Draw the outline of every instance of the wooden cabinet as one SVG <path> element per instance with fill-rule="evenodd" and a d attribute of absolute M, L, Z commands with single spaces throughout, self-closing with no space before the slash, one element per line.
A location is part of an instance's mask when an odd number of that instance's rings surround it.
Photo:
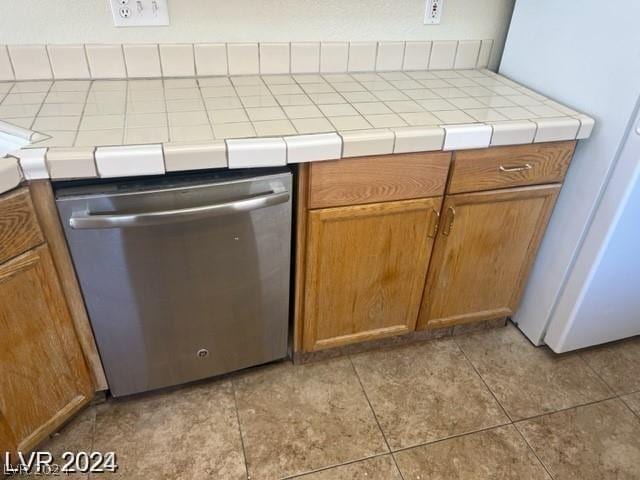
<path fill-rule="evenodd" d="M 29 244 L 30 249 L 0 263 L 0 452 L 28 451 L 34 447 L 93 397 L 93 385 L 74 327 L 73 323 L 48 246 L 41 237 L 34 236 L 33 231 L 37 226 L 37 220 L 31 215 L 6 214 L 15 211 L 14 207 L 17 198 L 32 211 L 28 190 L 24 189 L 0 198 L 0 218 L 13 218 L 13 222 L 1 222 L 2 236 L 21 231 L 31 239 L 37 238 L 40 246 L 33 247 L 34 240 L 24 241 L 20 244 Z"/>
<path fill-rule="evenodd" d="M 525 281 L 560 189 L 560 185 L 545 185 L 447 196 L 443 206 L 441 223 L 431 262 L 419 319 L 419 328 L 434 328 L 481 320 L 510 316 L 518 304 Z"/>
<path fill-rule="evenodd" d="M 303 353 L 422 330 L 511 316 L 516 310 L 529 272 L 572 157 L 576 142 L 572 141 L 462 151 L 378 156 L 302 165 L 299 170 L 296 251 L 294 352 Z"/>
<path fill-rule="evenodd" d="M 298 174 L 297 209 L 294 352 L 309 352 L 407 333 L 415 329 L 451 158 L 450 152 L 376 156 L 301 165 Z"/>
<path fill-rule="evenodd" d="M 415 329 L 416 322 L 441 202 L 440 198 L 423 199 L 314 210 L 309 213 L 306 270 L 307 291 L 305 299 L 305 350 L 310 351 L 410 332 Z"/>

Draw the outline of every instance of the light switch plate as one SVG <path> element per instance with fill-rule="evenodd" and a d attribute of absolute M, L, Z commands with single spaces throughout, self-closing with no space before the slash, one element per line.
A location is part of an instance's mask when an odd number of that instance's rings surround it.
<path fill-rule="evenodd" d="M 440 24 L 444 0 L 426 0 L 426 4 L 424 20 L 424 24 Z"/>
<path fill-rule="evenodd" d="M 154 26 L 164 26 L 169 25 L 169 17 L 167 0 L 109 0 L 111 7 L 114 22 L 114 26 L 123 27 Z"/>

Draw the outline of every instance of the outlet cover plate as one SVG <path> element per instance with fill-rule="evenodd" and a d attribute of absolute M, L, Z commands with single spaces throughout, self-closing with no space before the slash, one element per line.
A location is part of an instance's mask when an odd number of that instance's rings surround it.
<path fill-rule="evenodd" d="M 425 14 L 424 19 L 424 23 L 429 25 L 434 24 L 441 24 L 441 19 L 444 0 L 426 0 Z"/>
<path fill-rule="evenodd" d="M 114 25 L 118 27 L 162 26 L 169 26 L 169 17 L 167 0 L 109 0 L 113 17 Z"/>

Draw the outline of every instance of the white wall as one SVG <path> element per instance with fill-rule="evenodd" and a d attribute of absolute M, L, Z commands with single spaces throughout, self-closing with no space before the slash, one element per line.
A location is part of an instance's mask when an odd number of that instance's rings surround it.
<path fill-rule="evenodd" d="M 499 60 L 513 6 L 514 0 L 445 0 L 441 25 L 427 26 L 422 23 L 425 6 L 425 0 L 169 0 L 171 26 L 166 27 L 114 28 L 107 0 L 2 0 L 0 6 L 0 44 L 107 43 L 175 43 L 259 41 L 380 40 L 486 39 L 496 39 L 491 65 L 496 66 Z"/>

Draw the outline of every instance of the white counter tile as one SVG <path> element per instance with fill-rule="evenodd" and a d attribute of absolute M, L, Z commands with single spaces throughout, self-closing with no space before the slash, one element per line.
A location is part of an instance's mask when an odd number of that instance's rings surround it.
<path fill-rule="evenodd" d="M 580 127 L 576 136 L 577 140 L 589 138 L 592 132 L 595 125 L 595 120 L 583 114 L 577 114 L 576 117 L 580 122 Z"/>
<path fill-rule="evenodd" d="M 159 50 L 163 76 L 168 77 L 185 77 L 195 75 L 195 65 L 193 47 L 191 44 L 164 44 L 159 46 Z"/>
<path fill-rule="evenodd" d="M 286 165 L 287 159 L 287 151 L 285 141 L 281 138 L 259 138 L 255 139 L 231 139 L 226 141 L 227 145 L 228 164 L 229 168 L 246 168 L 276 166 L 281 166 Z"/>
<path fill-rule="evenodd" d="M 49 148 L 46 155 L 46 162 L 52 179 L 62 179 L 85 178 L 97 177 L 97 173 L 94 158 L 94 148 Z"/>
<path fill-rule="evenodd" d="M 480 124 L 463 124 L 461 125 L 448 125 L 444 126 L 445 132 L 445 138 L 443 150 L 447 151 L 480 148 L 485 148 L 490 145 L 492 130 L 491 126 Z"/>
<path fill-rule="evenodd" d="M 122 78 L 126 77 L 126 71 L 123 51 L 121 45 L 86 45 L 85 49 L 88 61 L 91 77 L 99 79 L 115 78 Z"/>
<path fill-rule="evenodd" d="M 431 42 L 425 41 L 407 41 L 405 45 L 403 64 L 403 70 L 424 70 L 428 67 L 431 50 Z"/>
<path fill-rule="evenodd" d="M 377 42 L 350 42 L 349 47 L 348 72 L 356 72 L 371 71 L 375 69 L 376 56 L 377 52 Z"/>
<path fill-rule="evenodd" d="M 179 171 L 218 168 L 223 168 L 227 167 L 226 145 L 224 141 L 214 141 L 216 142 L 205 144 L 168 144 L 164 146 L 165 165 L 167 171 Z"/>
<path fill-rule="evenodd" d="M 77 79 L 90 78 L 89 69 L 87 62 L 84 45 L 51 45 L 47 47 L 50 62 L 54 77 L 57 79 Z"/>
<path fill-rule="evenodd" d="M 131 44 L 123 46 L 127 73 L 130 78 L 156 77 L 161 75 L 161 67 L 159 55 L 158 46 L 154 44 L 142 45 L 144 44 Z"/>
<path fill-rule="evenodd" d="M 355 157 L 360 156 L 390 154 L 393 153 L 395 137 L 393 131 L 386 129 L 372 129 L 370 130 L 362 130 L 347 132 L 338 132 L 343 140 L 343 157 Z"/>
<path fill-rule="evenodd" d="M 196 67 L 196 71 L 199 76 L 228 75 L 227 62 L 227 51 L 225 43 L 214 43 L 212 44 L 194 44 L 194 54 Z"/>
<path fill-rule="evenodd" d="M 0 81 L 13 80 L 15 78 L 8 52 L 7 47 L 3 45 L 0 45 Z"/>
<path fill-rule="evenodd" d="M 394 153 L 404 153 L 441 150 L 444 142 L 445 132 L 443 128 L 439 127 L 405 127 L 401 128 L 394 128 L 395 140 Z"/>
<path fill-rule="evenodd" d="M 47 79 L 53 78 L 47 52 L 45 47 L 41 45 L 14 45 L 8 47 L 16 80 L 24 80 Z"/>
<path fill-rule="evenodd" d="M 133 145 L 128 146 L 98 147 L 95 152 L 95 158 L 98 174 L 102 177 L 108 178 L 113 177 L 136 176 L 165 174 L 163 153 L 161 145 Z"/>
<path fill-rule="evenodd" d="M 438 70 L 450 69 L 454 67 L 456 52 L 458 41 L 433 41 L 432 46 L 429 67 L 429 69 Z"/>
<path fill-rule="evenodd" d="M 493 131 L 491 142 L 491 146 L 515 145 L 532 143 L 536 134 L 537 126 L 535 123 L 527 120 L 521 120 L 519 121 L 506 121 L 492 122 L 491 124 Z"/>
<path fill-rule="evenodd" d="M 260 51 L 259 59 L 260 63 L 260 74 L 277 74 L 288 73 L 290 70 L 290 47 L 289 43 L 260 43 L 259 47 Z"/>
<path fill-rule="evenodd" d="M 327 160 L 332 160 L 341 158 L 342 152 L 342 140 L 340 136 L 335 133 L 329 133 L 325 134 L 301 135 L 284 137 L 287 147 L 287 163 L 296 163 Z"/>
<path fill-rule="evenodd" d="M 550 142 L 555 141 L 575 139 L 581 124 L 578 119 L 564 117 L 562 118 L 543 118 L 534 120 L 538 127 L 534 141 L 534 143 Z"/>
<path fill-rule="evenodd" d="M 46 157 L 47 148 L 33 148 L 29 149 L 22 149 L 17 155 L 20 162 L 20 167 L 26 180 L 45 179 L 49 178 L 49 173 L 46 164 L 45 155 Z"/>
<path fill-rule="evenodd" d="M 432 148 L 436 132 L 446 131 L 445 148 L 477 148 L 488 145 L 506 145 L 589 137 L 594 123 L 592 119 L 488 70 L 433 70 L 429 71 L 381 71 L 277 74 L 271 75 L 246 74 L 220 77 L 108 80 L 79 80 L 0 82 L 0 119 L 27 128 L 34 128 L 51 137 L 42 140 L 33 147 L 95 147 L 148 144 L 208 145 L 228 139 L 321 134 L 337 132 L 345 137 L 345 156 L 383 154 L 398 151 Z M 383 61 L 389 52 L 384 45 L 379 56 L 376 42 L 355 42 L 348 47 L 373 55 L 370 59 Z M 423 57 L 427 41 L 417 45 L 403 45 L 402 56 L 404 64 L 408 54 Z M 201 48 L 220 54 L 219 45 L 209 44 Z M 279 51 L 283 44 L 262 44 L 267 52 L 272 45 Z M 397 42 L 390 42 L 389 50 L 399 54 Z M 239 48 L 257 49 L 258 44 L 240 44 Z M 157 46 L 142 45 L 143 50 L 157 50 Z"/>
<path fill-rule="evenodd" d="M 320 65 L 320 71 L 325 73 L 346 72 L 348 65 L 348 60 L 349 44 L 346 42 L 321 42 Z"/>

